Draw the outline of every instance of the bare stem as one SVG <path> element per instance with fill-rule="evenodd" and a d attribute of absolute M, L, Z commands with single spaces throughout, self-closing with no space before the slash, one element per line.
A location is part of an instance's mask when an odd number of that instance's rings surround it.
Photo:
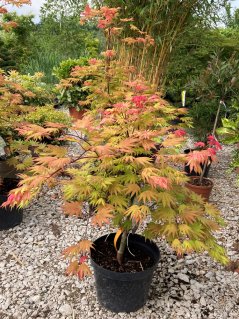
<path fill-rule="evenodd" d="M 208 164 L 208 159 L 204 164 L 201 175 L 200 174 L 200 179 L 199 180 L 201 186 L 202 184 L 203 179 L 206 169 L 206 168 Z"/>
<path fill-rule="evenodd" d="M 217 110 L 216 119 L 215 117 L 214 125 L 213 129 L 212 134 L 215 135 L 215 133 L 219 117 L 221 105 L 222 104 L 224 103 L 221 101 L 220 102 Z"/>
<path fill-rule="evenodd" d="M 128 233 L 126 230 L 122 233 L 122 237 L 121 237 L 119 250 L 117 252 L 117 260 L 120 265 L 122 265 L 123 261 L 124 254 L 126 247 L 127 243 L 127 239 Z"/>

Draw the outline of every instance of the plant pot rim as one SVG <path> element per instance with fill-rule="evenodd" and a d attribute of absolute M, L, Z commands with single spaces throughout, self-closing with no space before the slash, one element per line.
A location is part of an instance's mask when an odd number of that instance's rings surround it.
<path fill-rule="evenodd" d="M 210 185 L 195 185 L 190 182 L 191 181 L 186 182 L 186 185 L 189 185 L 196 188 L 203 188 L 207 189 L 206 188 L 210 189 L 214 184 L 212 180 L 209 178 L 203 177 L 203 180 L 206 180 L 210 182 Z M 200 179 L 200 176 L 190 176 L 190 180 Z"/>
<path fill-rule="evenodd" d="M 158 247 L 154 241 L 147 239 L 143 236 L 142 235 L 129 233 L 129 235 L 133 236 L 135 238 L 144 239 L 144 241 L 150 243 L 157 251 L 157 258 L 154 259 L 154 264 L 150 267 L 146 269 L 139 272 L 119 272 L 110 270 L 103 267 L 94 261 L 90 253 L 90 258 L 92 266 L 96 267 L 107 277 L 112 277 L 116 278 L 116 276 L 118 280 L 125 281 L 129 279 L 130 278 L 135 278 L 132 280 L 137 280 L 137 279 L 141 280 L 142 278 L 143 277 L 149 275 L 147 274 L 153 271 L 151 270 L 155 270 L 157 266 L 160 259 L 160 252 Z M 94 242 L 94 243 L 98 240 L 104 237 L 108 238 L 111 235 L 115 235 L 115 233 L 109 233 L 109 234 L 98 237 Z"/>

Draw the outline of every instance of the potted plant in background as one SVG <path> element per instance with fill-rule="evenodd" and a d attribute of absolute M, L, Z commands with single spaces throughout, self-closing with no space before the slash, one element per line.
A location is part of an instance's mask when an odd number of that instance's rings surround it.
<path fill-rule="evenodd" d="M 159 250 L 150 240 L 159 237 L 165 238 L 180 257 L 185 253 L 207 251 L 214 258 L 223 263 L 228 263 L 224 249 L 218 245 L 212 233 L 223 224 L 219 212 L 211 205 L 203 201 L 200 197 L 183 187 L 187 179 L 184 173 L 177 170 L 172 164 L 183 161 L 185 157 L 178 152 L 184 140 L 182 129 L 176 130 L 167 123 L 179 114 L 163 100 L 158 92 L 143 81 L 141 77 L 134 76 L 134 80 L 129 80 L 129 67 L 124 67 L 116 58 L 116 53 L 111 46 L 124 23 L 128 23 L 131 19 L 123 19 L 119 21 L 121 28 L 116 25 L 118 9 L 104 7 L 99 10 L 93 10 L 87 5 L 84 18 L 98 18 L 98 26 L 105 31 L 108 41 L 107 49 L 103 54 L 104 60 L 95 59 L 89 61 L 89 65 L 75 68 L 74 75 L 79 77 L 92 76 L 91 82 L 83 84 L 90 89 L 91 94 L 87 96 L 87 101 L 96 107 L 80 120 L 74 123 L 70 132 L 61 138 L 75 143 L 79 150 L 75 155 L 69 156 L 65 147 L 46 148 L 26 173 L 21 175 L 21 180 L 17 189 L 11 191 L 5 205 L 24 207 L 33 198 L 37 196 L 45 183 L 50 186 L 61 183 L 65 200 L 64 209 L 67 214 L 79 216 L 85 212 L 93 224 L 99 227 L 109 222 L 117 231 L 93 242 L 87 236 L 87 230 L 78 243 L 66 249 L 63 254 L 71 260 L 66 274 L 74 274 L 82 278 L 91 273 L 87 260 L 90 252 L 95 274 L 99 301 L 102 305 L 115 312 L 126 312 L 135 311 L 145 304 L 153 272 L 159 260 Z M 18 129 L 19 133 L 29 139 L 33 138 L 38 139 L 60 128 L 53 125 L 46 128 L 30 125 Z M 57 179 L 64 171 L 72 179 Z M 143 232 L 144 237 L 134 234 L 139 227 Z M 191 160 L 190 166 L 196 170 L 199 165 Z M 163 147 L 155 152 L 159 140 Z"/>
<path fill-rule="evenodd" d="M 207 145 L 203 142 L 199 142 L 195 143 L 196 150 L 189 152 L 186 156 L 187 162 L 186 166 L 189 168 L 190 172 L 198 173 L 198 176 L 190 176 L 190 181 L 186 182 L 186 187 L 191 190 L 200 195 L 206 200 L 208 201 L 213 187 L 213 183 L 211 179 L 205 177 L 205 173 L 208 167 L 212 162 L 216 160 L 216 155 L 217 151 L 222 149 L 221 145 L 213 135 L 209 135 L 207 141 Z"/>
<path fill-rule="evenodd" d="M 69 109 L 69 112 L 72 118 L 76 120 L 82 118 L 84 114 L 91 106 L 86 104 L 82 101 L 85 101 L 87 96 L 89 93 L 87 88 L 82 84 L 88 79 L 83 77 L 83 78 L 75 76 L 72 73 L 73 69 L 78 66 L 87 66 L 89 58 L 82 57 L 78 59 L 69 59 L 61 62 L 58 67 L 54 68 L 53 73 L 60 81 L 56 88 L 57 92 L 57 96 L 58 104 Z"/>

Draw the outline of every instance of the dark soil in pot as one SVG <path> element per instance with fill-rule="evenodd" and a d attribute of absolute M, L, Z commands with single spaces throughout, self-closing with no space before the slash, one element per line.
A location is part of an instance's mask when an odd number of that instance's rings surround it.
<path fill-rule="evenodd" d="M 128 248 L 125 254 L 124 264 L 121 267 L 116 260 L 116 251 L 113 244 L 113 241 L 115 234 L 111 234 L 108 236 L 102 236 L 94 242 L 95 249 L 91 249 L 91 260 L 94 271 L 98 299 L 101 305 L 114 312 L 133 312 L 143 307 L 147 300 L 149 290 L 152 279 L 153 273 L 159 261 L 159 251 L 157 246 L 152 242 L 146 239 L 142 236 L 130 234 L 128 238 Z"/>
<path fill-rule="evenodd" d="M 193 178 L 190 180 L 190 184 L 198 186 L 209 186 L 209 187 L 213 185 L 212 181 L 209 179 L 204 178 L 202 179 L 202 183 L 200 183 L 200 178 Z"/>
<path fill-rule="evenodd" d="M 23 214 L 23 213 L 22 209 L 19 209 L 15 207 L 13 208 L 5 207 L 7 208 L 0 207 L 0 230 L 6 230 L 14 227 L 18 225 L 22 222 Z M 17 179 L 4 178 L 0 186 L 0 206 L 6 201 L 8 196 L 8 192 L 12 189 L 16 188 L 18 183 Z"/>

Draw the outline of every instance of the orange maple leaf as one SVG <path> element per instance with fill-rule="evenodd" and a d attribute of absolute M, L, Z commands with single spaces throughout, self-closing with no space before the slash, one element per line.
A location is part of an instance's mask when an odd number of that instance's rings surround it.
<path fill-rule="evenodd" d="M 75 260 L 75 261 L 70 262 L 70 263 L 65 272 L 67 276 L 68 275 L 77 275 L 79 266 L 78 261 Z"/>
<path fill-rule="evenodd" d="M 73 215 L 77 216 L 81 216 L 82 214 L 82 203 L 78 202 L 65 202 L 62 206 L 64 213 L 67 215 L 73 216 Z"/>
<path fill-rule="evenodd" d="M 114 209 L 112 205 L 104 205 L 106 206 L 101 206 L 101 207 L 97 209 L 97 211 L 96 215 L 92 217 L 92 224 L 95 225 L 99 225 L 101 228 L 104 223 L 106 224 L 109 224 L 109 219 L 113 217 L 113 215 L 111 213 L 113 210 Z"/>
<path fill-rule="evenodd" d="M 83 263 L 79 265 L 77 274 L 80 279 L 82 280 L 84 277 L 89 276 L 91 275 L 91 271 L 88 265 L 84 263 Z"/>

